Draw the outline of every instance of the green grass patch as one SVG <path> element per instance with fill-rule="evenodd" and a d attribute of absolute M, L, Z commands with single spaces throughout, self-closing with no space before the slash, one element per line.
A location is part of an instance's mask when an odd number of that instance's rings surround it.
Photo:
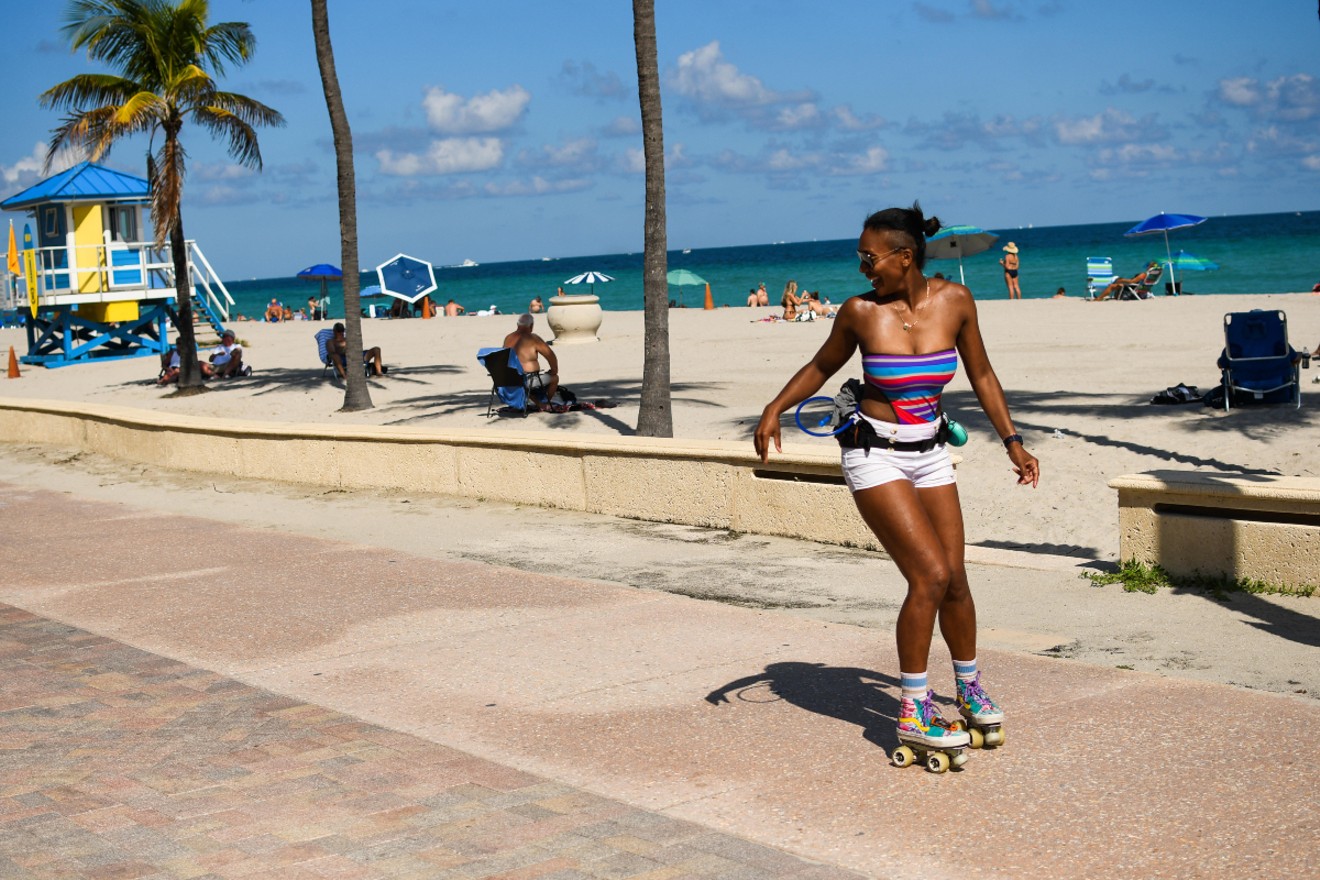
<path fill-rule="evenodd" d="M 1080 576 L 1099 586 L 1120 583 L 1126 592 L 1156 593 L 1161 588 L 1189 589 L 1207 593 L 1221 600 L 1227 599 L 1228 594 L 1237 592 L 1255 594 L 1290 595 L 1309 597 L 1315 594 L 1316 587 L 1275 584 L 1248 578 L 1232 579 L 1222 575 L 1206 575 L 1198 572 L 1190 576 L 1174 576 L 1160 566 L 1127 560 L 1114 572 L 1083 572 Z"/>

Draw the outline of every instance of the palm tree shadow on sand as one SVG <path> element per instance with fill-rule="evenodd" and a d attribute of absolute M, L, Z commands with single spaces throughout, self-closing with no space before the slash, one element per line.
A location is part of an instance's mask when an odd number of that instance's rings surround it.
<path fill-rule="evenodd" d="M 897 678 L 870 670 L 852 667 L 834 667 L 821 663 L 786 661 L 767 665 L 763 672 L 730 682 L 709 693 L 705 699 L 713 705 L 740 703 L 751 704 L 785 701 L 802 709 L 860 726 L 864 739 L 889 753 L 898 743 L 895 730 L 899 706 Z"/>

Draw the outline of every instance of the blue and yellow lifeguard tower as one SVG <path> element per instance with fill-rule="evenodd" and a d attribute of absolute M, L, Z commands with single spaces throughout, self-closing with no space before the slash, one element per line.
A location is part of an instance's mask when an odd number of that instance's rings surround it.
<path fill-rule="evenodd" d="M 35 299 L 31 299 L 25 272 L 5 278 L 6 290 L 27 327 L 28 352 L 20 359 L 26 363 L 55 367 L 101 360 L 145 356 L 167 352 L 169 315 L 177 296 L 170 245 L 156 248 L 145 233 L 150 194 L 147 180 L 84 161 L 1 202 L 0 208 L 30 214 L 36 239 L 22 248 L 35 250 Z M 194 240 L 186 243 L 195 319 L 221 333 L 234 301 Z"/>

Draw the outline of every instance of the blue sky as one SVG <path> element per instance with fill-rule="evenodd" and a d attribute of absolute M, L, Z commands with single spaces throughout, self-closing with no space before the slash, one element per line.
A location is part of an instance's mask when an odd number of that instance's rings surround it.
<path fill-rule="evenodd" d="M 1162 210 L 1212 215 L 1320 209 L 1320 28 L 1315 0 L 887 0 L 883 2 L 756 0 L 656 0 L 667 157 L 669 243 L 673 249 L 851 237 L 868 211 L 917 199 L 947 222 L 1002 228 L 1141 219 Z M 337 66 L 355 141 L 361 263 L 369 268 L 401 251 L 445 264 L 636 251 L 642 247 L 643 180 L 631 12 L 629 0 L 552 1 L 328 0 Z M 289 124 L 260 132 L 265 168 L 260 175 L 234 165 L 201 128 L 183 130 L 190 160 L 184 207 L 185 232 L 198 240 L 221 275 L 231 279 L 288 275 L 313 262 L 339 262 L 333 149 L 305 0 L 212 0 L 212 19 L 249 21 L 259 42 L 253 63 L 228 72 L 223 85 L 281 110 Z M 41 179 L 39 160 L 57 115 L 37 106 L 40 91 L 91 66 L 60 34 L 64 3 L 0 1 L 7 40 L 2 59 L 5 123 L 0 129 L 0 193 L 4 198 Z M 130 141 L 117 147 L 103 164 L 142 175 L 146 143 Z"/>

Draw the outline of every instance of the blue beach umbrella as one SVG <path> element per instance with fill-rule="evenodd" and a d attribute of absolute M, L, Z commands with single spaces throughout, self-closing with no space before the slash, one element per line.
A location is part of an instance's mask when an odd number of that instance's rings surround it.
<path fill-rule="evenodd" d="M 376 270 L 382 292 L 410 303 L 414 303 L 437 288 L 431 263 L 400 253 L 390 260 L 378 266 Z"/>
<path fill-rule="evenodd" d="M 1168 231 L 1195 226 L 1205 222 L 1206 218 L 1198 215 L 1182 214 L 1170 214 L 1162 212 L 1141 222 L 1125 233 L 1125 237 L 1131 237 L 1162 232 L 1166 245 L 1167 264 L 1170 268 L 1170 282 L 1173 290 L 1177 290 L 1176 278 L 1173 269 L 1173 260 L 1168 239 Z"/>
<path fill-rule="evenodd" d="M 331 264 L 315 264 L 298 272 L 296 277 L 305 280 L 320 282 L 321 298 L 325 298 L 327 294 L 327 282 L 331 280 L 342 280 L 342 270 L 338 267 Z"/>
<path fill-rule="evenodd" d="M 927 239 L 926 254 L 927 259 L 958 259 L 960 271 L 960 283 L 965 284 L 962 260 L 963 256 L 971 256 L 986 251 L 998 240 L 998 236 L 971 225 L 955 225 L 943 229 L 934 236 Z"/>

